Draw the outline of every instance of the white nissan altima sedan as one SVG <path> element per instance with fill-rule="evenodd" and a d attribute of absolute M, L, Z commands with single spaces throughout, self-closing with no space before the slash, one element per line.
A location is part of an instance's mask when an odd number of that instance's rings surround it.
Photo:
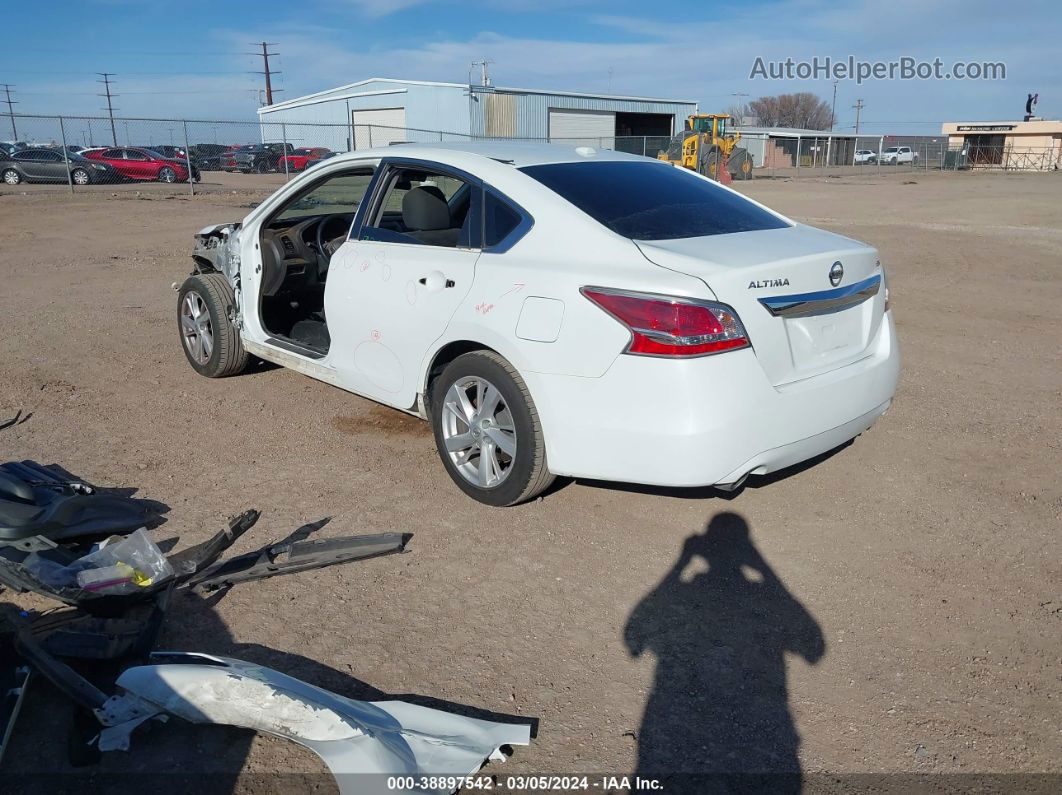
<path fill-rule="evenodd" d="M 795 222 L 689 170 L 619 152 L 532 144 L 486 143 L 454 145 L 410 144 L 337 156 L 311 169 L 273 194 L 241 222 L 210 227 L 196 235 L 195 270 L 178 291 L 178 326 L 186 356 L 195 371 L 211 377 L 236 374 L 254 355 L 430 421 L 443 467 L 464 492 L 487 505 L 512 505 L 536 496 L 558 475 L 668 486 L 737 487 L 747 476 L 771 473 L 837 447 L 868 429 L 889 407 L 898 381 L 899 359 L 884 272 L 874 247 Z"/>

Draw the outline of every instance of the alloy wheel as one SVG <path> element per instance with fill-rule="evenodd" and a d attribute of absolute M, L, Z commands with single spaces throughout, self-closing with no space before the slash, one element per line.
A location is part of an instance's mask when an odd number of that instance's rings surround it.
<path fill-rule="evenodd" d="M 442 415 L 442 437 L 447 454 L 456 469 L 469 483 L 480 488 L 493 488 L 504 482 L 512 470 L 517 450 L 517 436 L 512 414 L 501 393 L 493 384 L 481 377 L 467 376 L 454 383 L 445 394 Z"/>
<path fill-rule="evenodd" d="M 209 361 L 214 347 L 213 331 L 209 312 L 201 296 L 196 291 L 188 291 L 181 306 L 180 321 L 183 342 L 189 354 L 197 363 L 204 365 Z"/>

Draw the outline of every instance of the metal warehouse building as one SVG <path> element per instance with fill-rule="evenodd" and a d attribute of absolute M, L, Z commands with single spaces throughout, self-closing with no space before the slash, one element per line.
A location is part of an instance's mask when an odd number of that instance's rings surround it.
<path fill-rule="evenodd" d="M 738 145 L 747 148 L 755 168 L 806 167 L 843 164 L 848 166 L 852 163 L 857 144 L 856 136 L 850 133 L 840 133 L 799 128 L 738 126 L 734 130 L 742 134 Z"/>
<path fill-rule="evenodd" d="M 497 137 L 553 140 L 611 148 L 630 148 L 634 139 L 624 142 L 627 136 L 658 136 L 663 139 L 682 129 L 686 116 L 698 109 L 694 101 L 537 90 L 466 84 L 373 78 L 260 108 L 258 112 L 264 141 L 288 140 L 297 146 L 327 146 L 335 150 L 360 149 L 401 141 L 457 140 L 468 137 Z M 327 128 L 306 125 L 332 124 Z"/>

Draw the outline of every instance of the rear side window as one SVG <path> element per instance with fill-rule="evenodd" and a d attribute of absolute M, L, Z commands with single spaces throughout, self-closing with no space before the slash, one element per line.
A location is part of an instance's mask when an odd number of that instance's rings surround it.
<path fill-rule="evenodd" d="M 787 223 L 744 198 L 682 168 L 649 162 L 602 161 L 598 162 L 550 164 L 524 167 L 522 171 L 552 190 L 609 229 L 624 237 L 641 240 L 666 240 L 788 227 Z"/>
<path fill-rule="evenodd" d="M 498 244 L 514 230 L 519 224 L 521 219 L 517 211 L 487 190 L 484 196 L 484 247 L 489 248 Z"/>

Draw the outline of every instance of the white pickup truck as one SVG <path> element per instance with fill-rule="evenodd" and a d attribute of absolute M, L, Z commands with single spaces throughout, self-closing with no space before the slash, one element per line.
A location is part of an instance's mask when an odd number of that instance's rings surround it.
<path fill-rule="evenodd" d="M 917 164 L 918 160 L 918 153 L 913 151 L 911 147 L 907 146 L 896 146 L 883 149 L 879 159 L 881 163 L 888 165 L 907 164 Z"/>

